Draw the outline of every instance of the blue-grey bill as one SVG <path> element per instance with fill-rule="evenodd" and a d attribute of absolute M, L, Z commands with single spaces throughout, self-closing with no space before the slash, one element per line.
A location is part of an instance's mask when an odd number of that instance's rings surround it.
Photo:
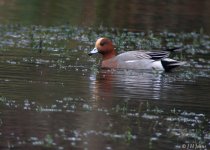
<path fill-rule="evenodd" d="M 98 49 L 96 48 L 94 48 L 94 49 L 90 51 L 88 55 L 90 55 L 98 53 Z"/>

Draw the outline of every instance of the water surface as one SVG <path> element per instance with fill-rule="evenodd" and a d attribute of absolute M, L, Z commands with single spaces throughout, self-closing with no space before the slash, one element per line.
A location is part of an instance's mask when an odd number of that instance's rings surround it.
<path fill-rule="evenodd" d="M 101 29 L 80 28 L 69 26 L 46 27 L 40 26 L 9 26 L 1 25 L 1 31 L 2 35 L 0 44 L 1 48 L 1 60 L 0 89 L 1 93 L 0 104 L 1 108 L 0 115 L 0 145 L 1 149 L 40 149 L 44 148 L 55 149 L 128 149 L 132 147 L 132 149 L 181 149 L 189 143 L 199 144 L 206 150 L 209 145 L 210 140 L 209 135 L 209 88 L 210 62 L 208 46 L 209 46 L 209 36 L 196 33 L 177 34 L 164 32 L 156 35 L 152 33 L 133 33 L 106 28 Z M 175 59 L 181 59 L 188 63 L 179 69 L 171 73 L 137 70 L 99 70 L 100 56 L 90 57 L 87 55 L 89 51 L 94 45 L 95 37 L 99 36 L 105 32 L 108 35 L 113 38 L 117 31 L 120 38 L 115 38 L 114 41 L 123 50 L 127 44 L 127 48 L 148 48 L 149 46 L 159 48 L 161 44 L 164 40 L 167 47 L 174 43 L 173 38 L 179 39 L 179 42 L 186 47 L 185 51 L 174 55 Z M 133 38 L 139 42 L 134 43 Z M 124 43 L 118 42 L 124 40 Z"/>
<path fill-rule="evenodd" d="M 116 1 L 90 1 L 89 3 L 81 1 L 74 2 L 64 1 L 15 1 L 0 1 L 0 129 L 0 149 L 60 149 L 97 149 L 181 149 L 190 149 L 190 145 L 202 149 L 210 149 L 210 135 L 209 131 L 210 121 L 210 103 L 209 99 L 210 83 L 210 57 L 209 16 L 208 9 L 209 2 L 205 1 L 200 2 L 194 1 L 164 1 L 160 2 L 152 1 L 145 2 L 141 1 L 122 2 Z M 97 38 L 103 36 L 111 38 L 114 42 L 119 53 L 135 49 L 160 49 L 164 47 L 183 46 L 185 51 L 171 54 L 172 58 L 188 62 L 185 65 L 170 73 L 141 70 L 99 70 L 100 56 L 88 57 L 88 52 L 94 47 L 94 43 Z"/>

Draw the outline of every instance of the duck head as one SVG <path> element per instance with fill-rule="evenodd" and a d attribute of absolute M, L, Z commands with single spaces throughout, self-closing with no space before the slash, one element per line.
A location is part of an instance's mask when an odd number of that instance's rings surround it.
<path fill-rule="evenodd" d="M 111 40 L 107 38 L 100 38 L 96 41 L 95 46 L 95 48 L 91 51 L 90 52 L 88 55 L 90 55 L 98 53 L 102 54 L 103 60 L 109 59 L 115 56 L 116 56 L 116 52 L 114 48 L 114 46 Z"/>

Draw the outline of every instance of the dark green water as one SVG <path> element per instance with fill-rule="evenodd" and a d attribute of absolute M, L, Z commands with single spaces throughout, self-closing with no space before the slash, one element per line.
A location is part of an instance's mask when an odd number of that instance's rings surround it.
<path fill-rule="evenodd" d="M 198 31 L 203 28 L 205 32 L 210 33 L 210 2 L 206 0 L 199 1 L 195 0 L 164 0 L 160 2 L 153 0 L 146 1 L 142 0 L 135 1 L 117 0 L 110 0 L 106 1 L 98 0 L 92 0 L 88 1 L 82 0 L 74 0 L 70 1 L 64 0 L 56 1 L 58 0 L 47 0 L 43 1 L 39 0 L 16 0 L 8 1 L 4 0 L 0 2 L 0 23 L 12 23 L 17 22 L 22 24 L 37 25 L 46 25 L 50 26 L 55 25 L 62 25 L 68 23 L 78 26 L 95 26 L 102 25 L 110 27 L 117 27 L 129 29 L 135 31 L 143 31 L 150 30 L 159 32 L 164 30 L 168 30 L 172 32 L 187 32 Z"/>
<path fill-rule="evenodd" d="M 121 1 L 89 1 L 89 3 L 82 1 L 22 1 L 0 1 L 0 128 L 0 149 L 6 150 L 13 149 L 57 149 L 61 150 L 66 149 L 112 150 L 119 149 L 199 149 L 210 149 L 210 99 L 210 46 L 208 10 L 209 2 L 205 1 L 200 2 L 194 1 L 164 1 L 160 2 L 152 1 L 145 2 L 141 1 Z M 94 47 L 95 40 L 102 36 L 111 37 L 118 48 L 118 52 L 136 49 L 159 49 L 166 46 L 182 45 L 185 49 L 182 53 L 172 54 L 172 57 L 187 62 L 186 65 L 170 73 L 138 70 L 99 70 L 100 56 L 90 57 L 86 54 Z"/>

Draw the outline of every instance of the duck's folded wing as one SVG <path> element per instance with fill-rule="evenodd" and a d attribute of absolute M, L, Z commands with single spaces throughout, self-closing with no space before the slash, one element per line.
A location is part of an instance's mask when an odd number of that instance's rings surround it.
<path fill-rule="evenodd" d="M 169 56 L 169 52 L 165 51 L 160 51 L 156 52 L 144 52 L 152 58 L 149 59 L 159 60 L 160 59 L 167 58 Z"/>

